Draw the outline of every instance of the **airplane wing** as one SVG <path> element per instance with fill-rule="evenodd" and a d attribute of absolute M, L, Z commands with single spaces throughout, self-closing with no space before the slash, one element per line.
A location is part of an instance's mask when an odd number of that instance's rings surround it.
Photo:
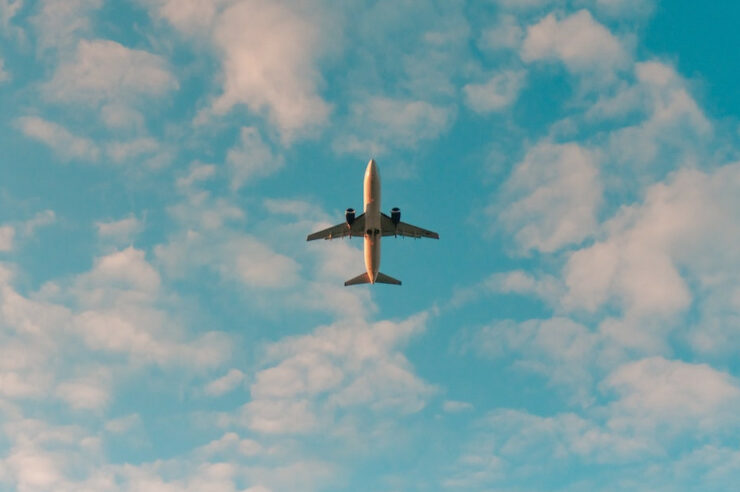
<path fill-rule="evenodd" d="M 400 236 L 418 238 L 427 237 L 425 238 L 439 239 L 439 234 L 435 232 L 428 230 L 400 221 L 396 224 L 394 224 L 390 217 L 382 212 L 381 214 L 381 227 L 383 236 Z"/>
<path fill-rule="evenodd" d="M 307 241 L 322 239 L 328 240 L 338 238 L 343 238 L 348 236 L 359 237 L 364 237 L 365 219 L 365 214 L 363 213 L 355 218 L 351 226 L 344 222 L 320 231 L 311 234 L 307 236 Z"/>

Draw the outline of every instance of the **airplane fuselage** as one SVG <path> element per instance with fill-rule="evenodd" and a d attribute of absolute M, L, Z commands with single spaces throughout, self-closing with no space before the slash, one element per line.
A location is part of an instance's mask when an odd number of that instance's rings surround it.
<path fill-rule="evenodd" d="M 381 201 L 381 186 L 379 172 L 375 162 L 372 158 L 368 164 L 364 178 L 364 201 L 365 223 L 364 248 L 364 254 L 366 270 L 371 283 L 375 283 L 380 265 L 381 240 L 382 236 L 381 231 L 381 215 L 380 211 Z"/>
<path fill-rule="evenodd" d="M 347 208 L 345 212 L 345 221 L 319 231 L 309 234 L 306 239 L 310 241 L 321 239 L 329 240 L 339 238 L 364 236 L 364 250 L 365 272 L 344 282 L 345 286 L 372 283 L 402 285 L 401 281 L 379 271 L 381 248 L 381 240 L 384 235 L 396 237 L 430 238 L 439 239 L 438 233 L 401 221 L 401 210 L 397 207 L 392 208 L 389 215 L 381 213 L 381 184 L 378 167 L 375 161 L 371 159 L 367 166 L 363 182 L 364 212 L 357 217 L 353 208 Z"/>

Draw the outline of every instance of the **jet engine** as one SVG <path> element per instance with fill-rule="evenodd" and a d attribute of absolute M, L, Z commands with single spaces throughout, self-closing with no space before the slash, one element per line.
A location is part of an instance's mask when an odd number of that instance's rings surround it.
<path fill-rule="evenodd" d="M 395 207 L 391 209 L 391 220 L 394 225 L 397 225 L 400 221 L 401 217 L 401 213 L 400 208 L 396 207 Z"/>
<path fill-rule="evenodd" d="M 350 226 L 352 225 L 355 219 L 355 210 L 352 208 L 347 208 L 345 212 L 345 217 L 347 225 Z"/>

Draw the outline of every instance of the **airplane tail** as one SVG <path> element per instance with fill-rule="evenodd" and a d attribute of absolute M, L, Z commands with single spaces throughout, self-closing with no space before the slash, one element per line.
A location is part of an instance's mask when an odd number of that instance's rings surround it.
<path fill-rule="evenodd" d="M 369 283 L 371 283 L 367 272 L 364 273 L 347 281 L 343 284 L 346 286 Z M 375 282 L 388 284 L 401 285 L 401 281 L 398 280 L 382 273 L 378 272 L 377 277 Z"/>
<path fill-rule="evenodd" d="M 383 283 L 387 284 L 402 285 L 401 281 L 389 276 L 379 272 L 376 279 L 376 283 Z"/>
<path fill-rule="evenodd" d="M 346 281 L 344 284 L 346 286 L 355 285 L 359 284 L 370 283 L 370 280 L 368 275 L 366 271 L 365 273 Z"/>

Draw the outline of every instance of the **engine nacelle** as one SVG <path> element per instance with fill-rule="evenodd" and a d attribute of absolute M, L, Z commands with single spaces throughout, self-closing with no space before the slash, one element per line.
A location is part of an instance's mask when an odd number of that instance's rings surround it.
<path fill-rule="evenodd" d="M 355 210 L 352 208 L 347 208 L 345 212 L 345 216 L 346 222 L 349 226 L 351 226 L 355 220 Z"/>
<path fill-rule="evenodd" d="M 400 222 L 401 218 L 401 213 L 400 208 L 396 207 L 395 207 L 391 209 L 391 220 L 394 225 L 396 225 Z"/>

